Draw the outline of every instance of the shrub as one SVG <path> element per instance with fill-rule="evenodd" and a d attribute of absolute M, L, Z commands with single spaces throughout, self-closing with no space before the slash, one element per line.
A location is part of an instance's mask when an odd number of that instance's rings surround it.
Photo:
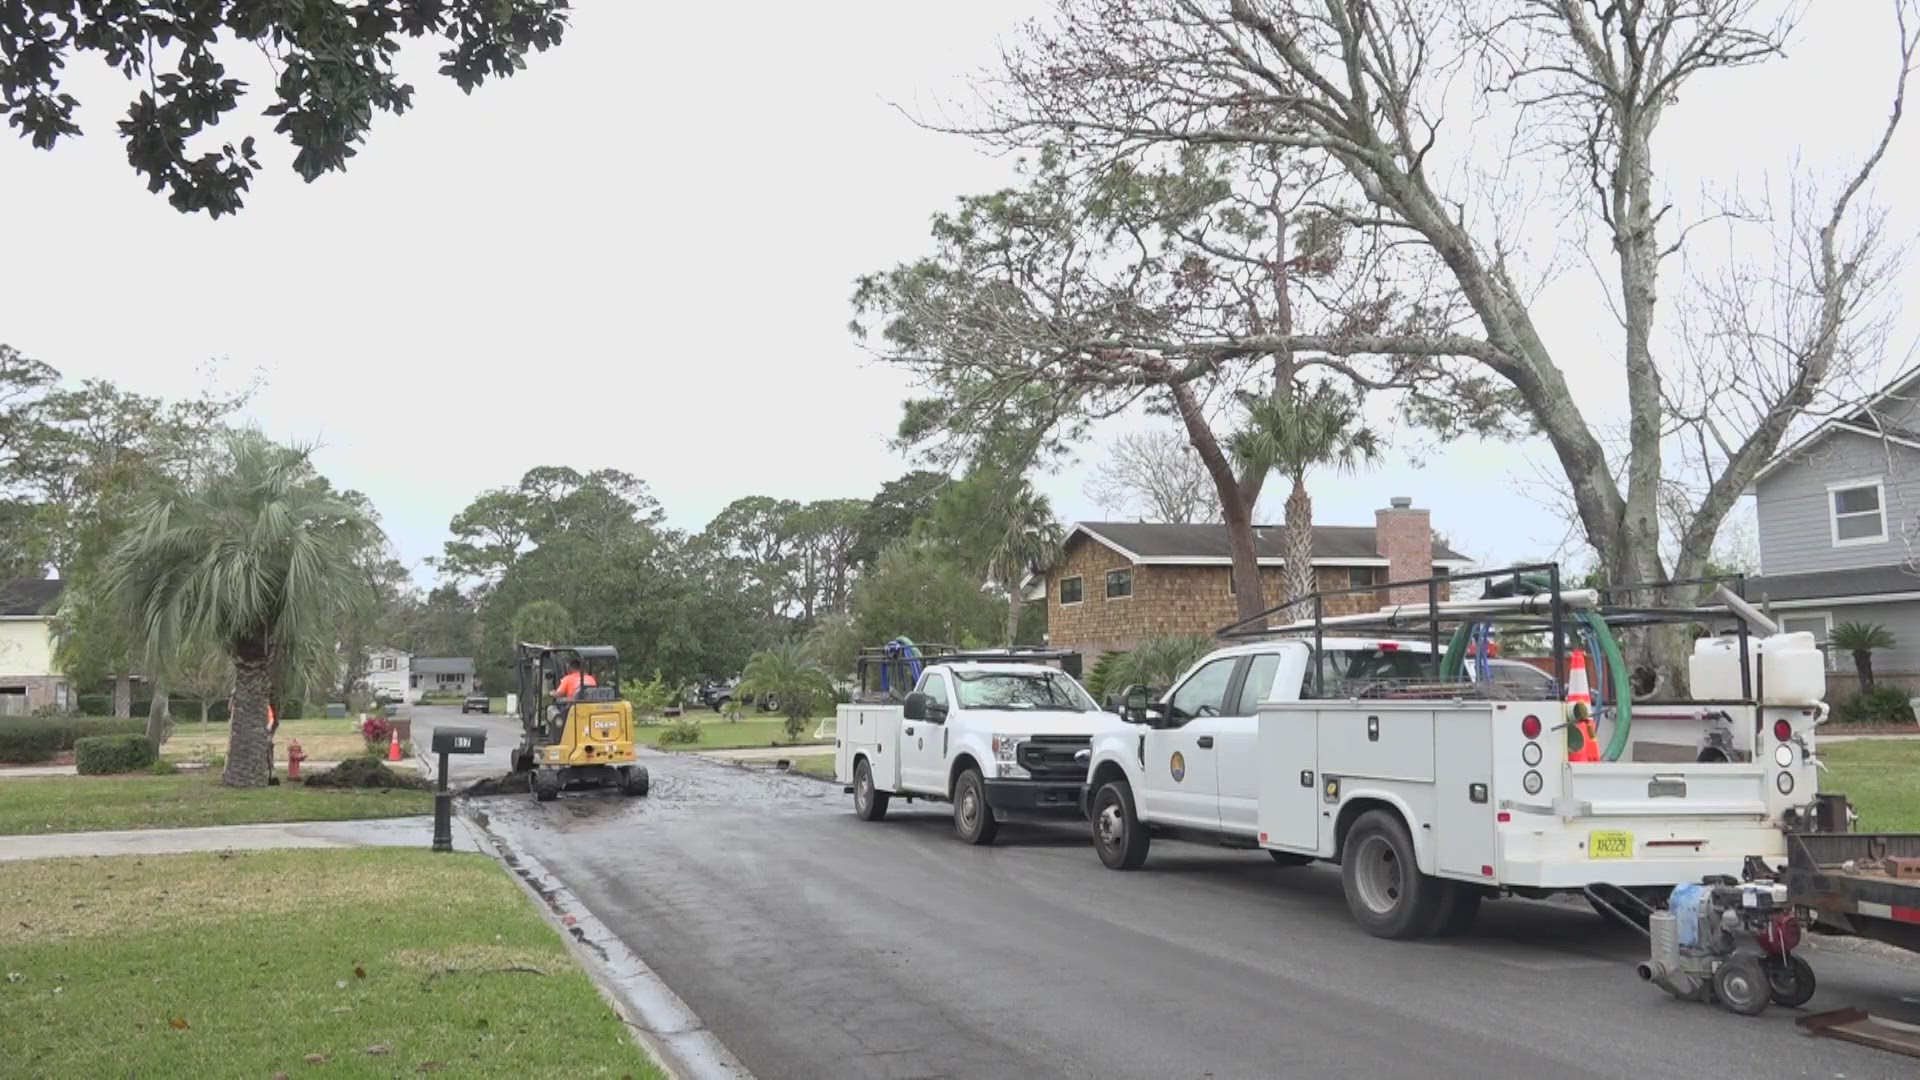
<path fill-rule="evenodd" d="M 151 774 L 161 776 L 177 774 L 180 770 L 174 762 L 163 759 L 156 759 L 148 770 Z"/>
<path fill-rule="evenodd" d="M 701 724 L 694 717 L 683 717 L 668 724 L 662 731 L 659 738 L 660 745 L 688 745 L 697 744 L 701 738 Z"/>
<path fill-rule="evenodd" d="M 1896 687 L 1882 686 L 1870 691 L 1857 694 L 1841 703 L 1834 711 L 1835 720 L 1844 723 L 1881 724 L 1909 724 L 1915 722 L 1915 714 L 1910 704 L 1907 692 Z"/>
<path fill-rule="evenodd" d="M 303 718 L 305 707 L 304 701 L 295 700 L 282 703 L 278 716 L 278 720 L 297 720 Z"/>
<path fill-rule="evenodd" d="M 62 751 L 73 749 L 78 739 L 91 736 L 144 733 L 145 721 L 141 718 L 123 720 L 69 716 L 0 720 L 0 762 L 12 764 L 32 764 L 49 760 Z"/>
<path fill-rule="evenodd" d="M 155 746 L 141 733 L 91 736 L 78 739 L 74 746 L 76 771 L 83 775 L 105 775 L 139 771 L 151 768 L 158 758 Z"/>
<path fill-rule="evenodd" d="M 383 751 L 390 742 L 392 727 L 386 719 L 377 715 L 367 717 L 359 727 L 370 753 L 377 747 Z"/>

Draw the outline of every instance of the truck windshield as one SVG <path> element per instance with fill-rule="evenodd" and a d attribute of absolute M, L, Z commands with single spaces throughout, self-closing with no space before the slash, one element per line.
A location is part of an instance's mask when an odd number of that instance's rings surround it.
<path fill-rule="evenodd" d="M 1097 707 L 1090 697 L 1067 675 L 1057 672 L 1041 673 L 974 671 L 955 671 L 958 702 L 961 708 L 991 710 L 1043 710 L 1080 712 L 1095 711 Z"/>

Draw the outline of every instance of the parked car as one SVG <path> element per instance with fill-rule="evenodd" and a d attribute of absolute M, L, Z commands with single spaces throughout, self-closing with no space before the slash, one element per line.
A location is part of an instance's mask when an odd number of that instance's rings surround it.
<path fill-rule="evenodd" d="M 462 704 L 461 711 L 463 715 L 474 712 L 485 714 L 490 714 L 490 699 L 488 695 L 479 691 L 466 696 Z"/>
<path fill-rule="evenodd" d="M 733 698 L 733 682 L 721 683 L 708 682 L 701 685 L 698 692 L 699 702 L 717 712 L 722 710 Z"/>

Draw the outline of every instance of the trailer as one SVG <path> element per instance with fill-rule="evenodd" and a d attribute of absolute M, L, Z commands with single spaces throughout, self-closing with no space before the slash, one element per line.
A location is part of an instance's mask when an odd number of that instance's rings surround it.
<path fill-rule="evenodd" d="M 1354 589 L 1320 592 L 1220 630 L 1229 641 L 1281 636 L 1323 642 L 1330 628 L 1427 638 L 1430 667 L 1418 677 L 1327 686 L 1323 665 L 1315 665 L 1304 697 L 1275 692 L 1258 709 L 1251 796 L 1257 807 L 1257 844 L 1282 861 L 1337 861 L 1350 910 L 1367 931 L 1388 938 L 1420 937 L 1469 926 L 1486 896 L 1616 891 L 1661 900 L 1675 886 L 1718 876 L 1740 878 L 1750 859 L 1786 860 L 1784 821 L 1817 787 L 1812 744 L 1825 706 L 1793 697 L 1802 681 L 1765 691 L 1763 665 L 1751 665 L 1747 621 L 1732 607 L 1639 608 L 1605 604 L 1599 591 L 1562 589 L 1558 566 L 1542 564 L 1369 587 L 1417 596 L 1364 615 L 1327 617 L 1328 600 Z M 1613 630 L 1678 623 L 1727 627 L 1738 646 L 1738 694 L 1716 699 L 1655 702 L 1634 699 Z M 1514 698 L 1496 680 L 1467 678 L 1465 667 L 1485 657 L 1488 628 L 1543 635 L 1550 644 L 1555 698 Z M 1603 688 L 1589 714 L 1561 698 L 1570 681 L 1569 647 L 1583 640 L 1596 656 Z M 1100 809 L 1131 806 L 1131 791 L 1103 798 L 1098 775 L 1091 782 L 1097 841 Z M 1269 627 L 1283 608 L 1308 609 L 1313 617 Z M 1457 601 L 1442 595 L 1478 582 L 1486 595 Z M 1128 718 L 1147 725 L 1165 722 L 1131 707 Z M 1169 762 L 1141 761 L 1146 769 L 1166 769 Z"/>
<path fill-rule="evenodd" d="M 1815 929 L 1869 938 L 1920 953 L 1920 833 L 1862 833 L 1849 831 L 1855 816 L 1842 793 L 1823 794 L 1811 814 L 1789 820 L 1787 863 L 1783 876 L 1791 902 L 1814 913 Z"/>

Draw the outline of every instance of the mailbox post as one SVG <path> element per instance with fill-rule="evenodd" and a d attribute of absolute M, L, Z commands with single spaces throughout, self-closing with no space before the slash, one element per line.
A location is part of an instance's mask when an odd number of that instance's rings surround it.
<path fill-rule="evenodd" d="M 431 750 L 439 756 L 438 784 L 436 792 L 432 851 L 449 852 L 453 850 L 451 824 L 451 794 L 449 788 L 449 754 L 480 754 L 485 751 L 486 729 L 475 727 L 436 726 L 433 730 Z"/>

